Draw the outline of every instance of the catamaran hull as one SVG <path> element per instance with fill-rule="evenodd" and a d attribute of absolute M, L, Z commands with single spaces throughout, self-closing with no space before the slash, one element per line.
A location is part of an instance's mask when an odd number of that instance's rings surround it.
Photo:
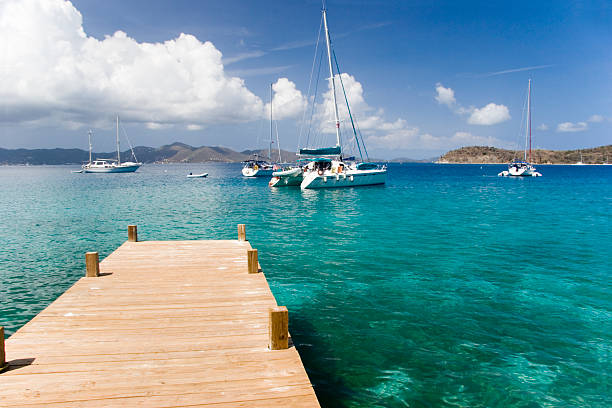
<path fill-rule="evenodd" d="M 83 168 L 83 172 L 86 173 L 125 173 L 134 172 L 141 166 L 139 165 L 132 165 L 130 166 L 126 166 L 106 168 Z"/>
<path fill-rule="evenodd" d="M 256 170 L 252 168 L 243 168 L 242 171 L 243 176 L 248 177 L 269 177 L 272 175 L 273 171 L 272 169 L 258 169 Z"/>
<path fill-rule="evenodd" d="M 301 184 L 301 189 L 332 188 L 347 187 L 371 185 L 384 184 L 386 181 L 386 170 L 372 170 L 370 171 L 360 171 L 337 174 L 328 174 L 320 175 L 316 173 L 307 174 Z"/>
<path fill-rule="evenodd" d="M 498 176 L 511 177 L 538 177 L 542 176 L 542 174 L 534 170 L 522 169 L 517 170 L 513 168 L 512 169 L 503 171 L 498 174 Z"/>

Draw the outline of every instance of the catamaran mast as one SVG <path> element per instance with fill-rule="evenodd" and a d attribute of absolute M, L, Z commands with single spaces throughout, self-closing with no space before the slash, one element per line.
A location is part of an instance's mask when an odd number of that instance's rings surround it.
<path fill-rule="evenodd" d="M 532 159 L 531 148 L 531 100 L 530 102 L 531 94 L 531 79 L 529 79 L 528 86 L 528 91 L 527 112 L 528 110 L 527 116 L 528 124 L 526 128 L 526 140 L 528 136 L 529 150 L 529 162 L 530 164 Z M 526 150 L 525 152 L 525 156 L 524 160 L 526 161 L 527 160 L 526 153 L 527 155 Z"/>
<path fill-rule="evenodd" d="M 326 16 L 326 10 L 324 7 L 322 11 L 323 17 L 325 30 L 328 59 L 329 68 L 331 79 L 333 100 L 334 104 L 334 110 L 336 130 L 336 139 L 337 141 L 336 146 L 340 146 L 340 125 L 338 111 L 336 96 L 335 85 L 335 80 L 332 66 L 331 51 L 331 42 L 329 34 Z"/>
<path fill-rule="evenodd" d="M 270 84 L 270 132 L 269 149 L 268 160 L 271 161 L 271 149 L 273 141 L 273 115 L 272 111 L 273 89 L 273 84 Z"/>
<path fill-rule="evenodd" d="M 117 153 L 117 158 L 118 164 L 117 162 L 118 167 L 121 163 L 120 160 L 120 151 L 119 132 L 119 118 L 117 114 L 116 121 L 116 135 Z"/>
<path fill-rule="evenodd" d="M 92 160 L 92 140 L 91 142 L 92 137 L 92 133 L 93 133 L 91 129 L 88 131 L 89 149 L 89 163 L 91 166 Z"/>

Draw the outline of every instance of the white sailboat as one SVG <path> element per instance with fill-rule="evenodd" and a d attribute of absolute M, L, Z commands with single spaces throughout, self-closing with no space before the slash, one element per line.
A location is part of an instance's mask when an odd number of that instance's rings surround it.
<path fill-rule="evenodd" d="M 116 135 L 117 159 L 96 159 L 92 162 L 92 145 L 91 141 L 92 131 L 88 131 L 89 139 L 89 162 L 82 166 L 82 172 L 87 173 L 123 173 L 134 172 L 143 164 L 139 162 L 121 162 L 120 153 L 119 130 L 119 116 L 116 117 Z M 136 160 L 135 155 L 132 148 L 132 154 Z"/>
<path fill-rule="evenodd" d="M 306 148 L 300 149 L 299 154 L 303 158 L 297 163 L 301 164 L 296 167 L 274 173 L 269 186 L 281 186 L 300 185 L 301 189 L 330 188 L 359 186 L 381 184 L 386 182 L 387 167 L 371 163 L 357 163 L 353 161 L 344 161 L 342 155 L 340 132 L 340 124 L 336 94 L 335 74 L 342 81 L 339 70 L 334 74 L 332 59 L 331 41 L 327 21 L 326 10 L 323 6 L 322 15 L 325 31 L 325 37 L 333 101 L 336 136 L 336 146 L 311 149 Z M 357 145 L 359 147 L 359 141 L 346 95 L 345 99 Z M 338 69 L 337 60 L 333 56 Z"/>
<path fill-rule="evenodd" d="M 508 170 L 504 170 L 497 175 L 499 176 L 536 177 L 542 176 L 542 174 L 536 171 L 535 167 L 531 163 L 532 156 L 531 153 L 531 79 L 529 79 L 528 86 L 527 113 L 525 140 L 524 158 L 522 161 L 514 159 L 508 166 Z M 529 161 L 527 161 L 527 145 L 529 150 Z"/>
<path fill-rule="evenodd" d="M 272 145 L 274 141 L 273 136 L 273 125 L 272 102 L 273 97 L 272 94 L 272 84 L 270 87 L 270 137 L 268 149 L 268 161 L 260 160 L 257 154 L 255 154 L 253 159 L 245 161 L 242 171 L 243 176 L 248 177 L 269 177 L 277 169 L 271 158 L 272 150 Z M 281 161 L 281 152 L 277 134 L 277 143 L 279 158 L 279 164 Z"/>

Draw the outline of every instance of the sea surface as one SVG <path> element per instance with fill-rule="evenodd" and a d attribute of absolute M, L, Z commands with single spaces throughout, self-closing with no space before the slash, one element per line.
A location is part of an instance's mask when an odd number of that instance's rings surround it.
<path fill-rule="evenodd" d="M 612 166 L 537 166 L 542 178 L 517 179 L 496 177 L 505 166 L 479 165 L 391 164 L 386 185 L 380 186 L 302 192 L 297 188 L 268 189 L 267 179 L 246 179 L 240 176 L 240 164 L 207 164 L 145 165 L 135 174 L 70 174 L 74 166 L 0 167 L 0 323 L 12 334 L 84 275 L 84 251 L 98 250 L 102 259 L 126 240 L 126 225 L 135 223 L 141 240 L 202 239 L 236 239 L 236 223 L 247 223 L 247 237 L 259 251 L 260 262 L 278 302 L 289 307 L 291 334 L 323 407 L 612 407 Z M 209 172 L 208 179 L 186 179 L 188 173 Z"/>

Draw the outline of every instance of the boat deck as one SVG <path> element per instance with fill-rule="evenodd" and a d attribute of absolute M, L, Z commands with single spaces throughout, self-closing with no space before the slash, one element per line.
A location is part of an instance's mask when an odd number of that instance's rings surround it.
<path fill-rule="evenodd" d="M 269 350 L 269 309 L 277 305 L 263 273 L 247 273 L 247 250 L 252 248 L 247 241 L 214 241 L 126 242 L 99 264 L 100 276 L 83 278 L 6 341 L 6 359 L 10 365 L 8 370 L 0 375 L 0 406 L 5 407 L 180 407 L 184 406 L 237 407 L 319 407 L 318 402 L 295 347 L 279 350 Z"/>

